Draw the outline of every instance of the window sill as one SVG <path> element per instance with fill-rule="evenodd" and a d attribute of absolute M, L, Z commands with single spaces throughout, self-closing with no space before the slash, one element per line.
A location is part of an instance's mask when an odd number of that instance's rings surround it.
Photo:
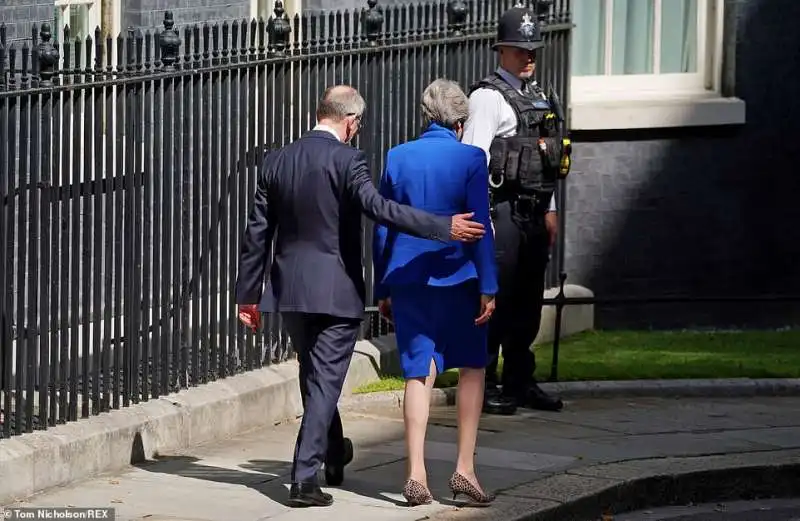
<path fill-rule="evenodd" d="M 745 102 L 738 98 L 701 95 L 697 96 L 685 96 L 631 99 L 589 99 L 573 101 L 570 109 L 571 123 L 570 127 L 574 130 L 613 130 L 688 127 L 699 126 L 736 125 L 745 123 Z"/>

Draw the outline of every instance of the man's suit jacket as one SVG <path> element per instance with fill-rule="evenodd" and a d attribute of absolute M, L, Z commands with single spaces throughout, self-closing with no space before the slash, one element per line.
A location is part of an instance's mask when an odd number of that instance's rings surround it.
<path fill-rule="evenodd" d="M 379 223 L 395 226 L 405 232 L 424 238 L 441 241 L 449 240 L 451 217 L 437 216 L 383 199 L 374 187 L 364 153 L 340 141 L 328 130 L 312 130 L 293 143 L 266 156 L 258 179 L 254 202 L 244 235 L 236 287 L 236 304 L 260 304 L 261 311 L 318 313 L 350 318 L 363 318 L 365 303 L 365 287 L 363 275 L 361 213 Z M 265 272 L 268 268 L 270 247 L 275 234 L 275 253 L 266 290 L 261 294 Z"/>
<path fill-rule="evenodd" d="M 440 243 L 422 240 L 382 226 L 376 227 L 373 245 L 376 283 L 375 299 L 389 297 L 389 285 L 406 285 L 452 286 L 477 278 L 479 290 L 482 294 L 495 295 L 498 287 L 493 235 L 489 217 L 488 172 L 484 153 L 480 148 L 459 142 L 455 132 L 434 123 L 429 126 L 418 139 L 392 148 L 387 155 L 386 168 L 380 182 L 380 193 L 388 199 L 436 214 L 445 215 L 474 212 L 474 219 L 485 226 L 487 232 L 477 243 L 465 244 L 455 241 Z"/>

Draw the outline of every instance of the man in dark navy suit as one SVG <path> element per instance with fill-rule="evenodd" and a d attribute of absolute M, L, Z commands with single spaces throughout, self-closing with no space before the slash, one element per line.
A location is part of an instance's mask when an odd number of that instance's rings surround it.
<path fill-rule="evenodd" d="M 326 506 L 332 504 L 332 496 L 321 491 L 316 474 L 324 462 L 327 485 L 337 486 L 343 482 L 344 468 L 353 458 L 352 442 L 344 437 L 337 405 L 365 309 L 365 289 L 362 260 L 362 213 L 377 222 L 419 237 L 441 241 L 458 240 L 471 243 L 484 235 L 484 226 L 468 219 L 473 215 L 437 216 L 383 199 L 374 186 L 364 153 L 348 145 L 359 129 L 366 103 L 356 90 L 348 86 L 337 86 L 327 89 L 317 109 L 317 126 L 295 142 L 265 156 L 243 242 L 236 291 L 240 319 L 247 327 L 258 328 L 262 312 L 280 312 L 298 355 L 304 413 L 296 444 L 291 479 L 290 504 L 294 506 Z M 261 292 L 272 240 L 276 234 L 275 253 L 266 292 Z"/>

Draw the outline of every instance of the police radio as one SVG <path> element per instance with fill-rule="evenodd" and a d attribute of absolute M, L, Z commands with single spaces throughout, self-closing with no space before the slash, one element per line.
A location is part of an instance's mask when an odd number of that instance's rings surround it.
<path fill-rule="evenodd" d="M 566 121 L 563 108 L 561 104 L 559 96 L 553 87 L 552 82 L 548 82 L 548 98 L 550 99 L 551 107 L 557 121 L 557 124 L 560 128 L 560 133 L 562 140 L 563 151 L 560 163 L 559 173 L 562 178 L 567 176 L 570 170 L 571 164 L 571 154 L 572 150 L 571 143 L 566 126 Z"/>

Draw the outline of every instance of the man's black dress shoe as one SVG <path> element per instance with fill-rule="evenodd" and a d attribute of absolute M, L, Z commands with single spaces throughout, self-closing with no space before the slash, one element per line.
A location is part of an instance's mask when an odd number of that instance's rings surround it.
<path fill-rule="evenodd" d="M 535 382 L 529 388 L 524 399 L 519 401 L 520 406 L 540 410 L 557 412 L 563 410 L 563 403 L 561 399 L 553 397 L 544 392 Z"/>
<path fill-rule="evenodd" d="M 353 461 L 354 454 L 352 441 L 348 438 L 343 438 L 343 444 L 341 450 L 329 454 L 325 463 L 325 476 L 327 485 L 332 486 L 338 486 L 342 484 L 344 479 L 344 467 Z"/>
<path fill-rule="evenodd" d="M 489 387 L 487 383 L 484 397 L 483 412 L 488 414 L 507 415 L 511 415 L 515 414 L 517 407 L 516 401 L 511 397 L 503 395 L 499 389 L 495 386 Z"/>
<path fill-rule="evenodd" d="M 292 507 L 296 507 L 329 506 L 333 504 L 333 498 L 330 494 L 323 492 L 317 484 L 313 483 L 293 483 L 290 489 L 288 505 Z"/>

